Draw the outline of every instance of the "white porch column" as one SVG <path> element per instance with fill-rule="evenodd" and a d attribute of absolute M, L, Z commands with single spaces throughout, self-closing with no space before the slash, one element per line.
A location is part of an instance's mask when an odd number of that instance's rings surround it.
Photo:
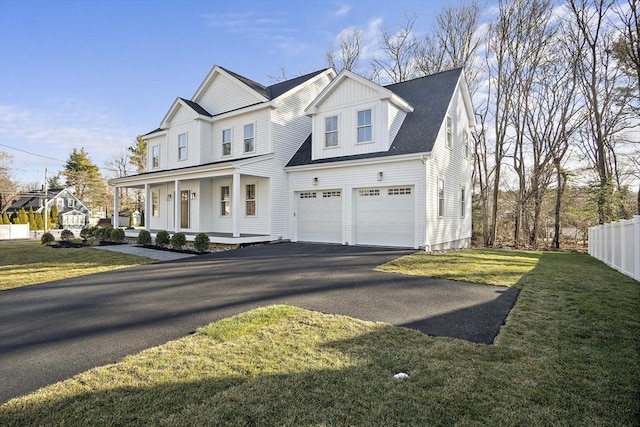
<path fill-rule="evenodd" d="M 119 202 L 119 187 L 115 186 L 114 187 L 114 199 L 112 220 L 112 224 L 113 228 L 117 228 L 118 227 L 119 217 L 119 208 L 118 210 Z"/>
<path fill-rule="evenodd" d="M 151 202 L 150 185 L 147 183 L 145 183 L 144 186 L 145 201 L 144 202 L 144 225 L 145 229 L 149 230 L 150 228 L 150 223 L 151 213 L 150 215 L 151 207 Z"/>
<path fill-rule="evenodd" d="M 231 202 L 232 224 L 232 237 L 239 237 L 240 235 L 239 229 L 240 205 L 240 175 L 237 171 L 233 173 L 232 188 Z"/>
<path fill-rule="evenodd" d="M 180 226 L 180 210 L 181 206 L 180 191 L 180 181 L 175 179 L 174 184 L 174 224 L 173 231 L 178 233 Z"/>

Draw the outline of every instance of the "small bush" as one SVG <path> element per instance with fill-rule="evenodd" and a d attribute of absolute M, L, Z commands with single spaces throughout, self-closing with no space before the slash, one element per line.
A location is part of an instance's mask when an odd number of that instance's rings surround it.
<path fill-rule="evenodd" d="M 43 234 L 41 238 L 41 244 L 43 245 L 47 245 L 55 242 L 55 238 L 51 233 L 47 232 Z"/>
<path fill-rule="evenodd" d="M 194 243 L 194 248 L 199 252 L 206 252 L 209 248 L 210 239 L 208 235 L 204 233 L 199 233 L 195 236 Z"/>
<path fill-rule="evenodd" d="M 80 232 L 80 237 L 85 240 L 86 240 L 91 237 L 92 237 L 92 228 L 83 228 Z"/>
<path fill-rule="evenodd" d="M 111 240 L 115 242 L 123 242 L 125 239 L 125 233 L 123 229 L 119 228 L 113 228 L 111 232 Z"/>
<path fill-rule="evenodd" d="M 168 232 L 164 230 L 162 230 L 157 233 L 155 241 L 155 245 L 161 247 L 166 247 L 170 242 L 170 237 Z"/>
<path fill-rule="evenodd" d="M 99 238 L 103 241 L 111 241 L 111 236 L 113 231 L 113 227 L 105 227 L 99 229 Z"/>
<path fill-rule="evenodd" d="M 68 242 L 72 241 L 75 237 L 74 233 L 71 230 L 65 229 L 61 231 L 60 237 L 62 241 L 64 241 Z"/>
<path fill-rule="evenodd" d="M 185 234 L 180 232 L 175 232 L 171 237 L 171 245 L 174 249 L 179 250 L 183 248 L 186 243 L 186 238 Z"/>
<path fill-rule="evenodd" d="M 151 245 L 152 241 L 151 235 L 149 231 L 145 230 L 141 230 L 138 235 L 137 240 L 137 244 L 142 245 Z"/>

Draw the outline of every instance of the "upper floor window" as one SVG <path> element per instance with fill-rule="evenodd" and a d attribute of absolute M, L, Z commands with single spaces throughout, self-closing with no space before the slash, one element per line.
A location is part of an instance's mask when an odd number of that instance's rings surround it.
<path fill-rule="evenodd" d="M 187 159 L 187 135 L 188 134 L 185 133 L 178 135 L 178 160 L 183 160 Z"/>
<path fill-rule="evenodd" d="M 247 184 L 246 187 L 246 195 L 245 199 L 246 207 L 246 216 L 256 216 L 256 188 L 255 184 Z"/>
<path fill-rule="evenodd" d="M 159 145 L 154 145 L 152 148 L 152 167 L 155 168 L 159 167 L 160 147 Z"/>
<path fill-rule="evenodd" d="M 465 217 L 466 209 L 466 195 L 465 188 L 463 187 L 461 188 L 460 197 L 460 206 L 461 212 L 460 216 L 463 218 Z"/>
<path fill-rule="evenodd" d="M 469 139 L 469 135 L 467 131 L 465 131 L 463 135 L 464 143 L 464 157 L 468 159 L 470 154 Z"/>
<path fill-rule="evenodd" d="M 358 113 L 357 138 L 357 142 L 367 142 L 372 141 L 372 131 L 371 112 L 371 108 L 366 110 L 360 111 Z"/>
<path fill-rule="evenodd" d="M 438 179 L 438 217 L 443 217 L 444 215 L 445 200 L 444 197 L 445 197 L 444 192 L 444 180 L 442 179 Z"/>
<path fill-rule="evenodd" d="M 231 155 L 231 139 L 232 141 L 231 133 L 231 129 L 226 129 L 222 131 L 222 155 L 225 156 Z"/>
<path fill-rule="evenodd" d="M 338 146 L 338 116 L 331 116 L 325 118 L 325 147 L 334 147 Z"/>
<path fill-rule="evenodd" d="M 254 124 L 249 124 L 244 126 L 244 151 L 245 153 L 249 152 L 253 152 L 255 150 L 254 137 Z"/>
<path fill-rule="evenodd" d="M 447 116 L 446 121 L 446 144 L 447 148 L 452 148 L 452 141 L 453 137 L 452 130 L 452 120 L 450 116 Z"/>
<path fill-rule="evenodd" d="M 228 186 L 222 186 L 221 189 L 220 203 L 221 211 L 221 216 L 229 216 L 230 214 L 230 187 Z"/>

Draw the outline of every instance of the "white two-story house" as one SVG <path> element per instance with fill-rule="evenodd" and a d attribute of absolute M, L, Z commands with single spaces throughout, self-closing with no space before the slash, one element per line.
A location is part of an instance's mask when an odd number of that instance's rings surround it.
<path fill-rule="evenodd" d="M 434 249 L 469 246 L 471 234 L 471 160 L 470 133 L 474 126 L 473 109 L 462 69 L 457 69 L 383 87 L 346 70 L 337 75 L 331 68 L 266 87 L 216 65 L 190 100 L 177 98 L 163 119 L 159 128 L 147 134 L 148 173 L 110 180 L 112 186 L 144 188 L 146 195 L 145 224 L 148 229 L 190 233 L 205 232 L 219 243 L 245 243 L 283 239 L 344 244 L 393 246 Z"/>

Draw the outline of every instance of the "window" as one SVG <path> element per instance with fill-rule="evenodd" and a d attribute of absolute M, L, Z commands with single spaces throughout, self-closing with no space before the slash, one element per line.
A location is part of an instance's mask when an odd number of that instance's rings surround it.
<path fill-rule="evenodd" d="M 460 194 L 461 200 L 460 198 L 461 217 L 463 218 L 465 217 L 466 209 L 466 201 L 465 188 L 463 187 L 462 186 Z"/>
<path fill-rule="evenodd" d="M 231 129 L 226 129 L 222 131 L 222 154 L 223 156 L 227 156 L 231 155 L 231 139 L 232 141 L 231 133 Z"/>
<path fill-rule="evenodd" d="M 368 142 L 372 141 L 372 136 L 371 113 L 371 109 L 360 111 L 358 113 L 357 139 L 358 143 L 364 142 Z"/>
<path fill-rule="evenodd" d="M 56 201 L 56 205 L 59 210 L 64 208 L 64 199 L 62 198 L 57 198 Z"/>
<path fill-rule="evenodd" d="M 447 116 L 446 121 L 446 144 L 447 148 L 452 148 L 452 137 L 453 139 L 452 130 L 452 121 L 451 117 Z"/>
<path fill-rule="evenodd" d="M 75 207 L 75 200 L 72 198 L 67 198 L 67 206 L 71 208 Z"/>
<path fill-rule="evenodd" d="M 316 192 L 301 192 L 300 194 L 300 198 L 303 199 L 312 198 L 316 198 Z"/>
<path fill-rule="evenodd" d="M 155 217 L 159 217 L 159 193 L 157 192 L 152 192 L 152 216 Z"/>
<path fill-rule="evenodd" d="M 337 191 L 324 191 L 323 194 L 323 198 L 341 197 L 341 191 L 339 190 L 335 190 Z"/>
<path fill-rule="evenodd" d="M 444 208 L 445 204 L 444 195 L 444 180 L 439 178 L 438 183 L 438 216 L 443 218 L 444 214 Z"/>
<path fill-rule="evenodd" d="M 249 124 L 244 126 L 244 151 L 245 153 L 252 152 L 255 150 L 254 139 L 254 124 Z"/>
<path fill-rule="evenodd" d="M 221 216 L 229 216 L 230 214 L 230 187 L 228 186 L 222 186 L 221 189 L 220 204 Z"/>
<path fill-rule="evenodd" d="M 256 216 L 256 203 L 255 184 L 247 184 L 246 187 L 246 196 L 245 200 L 246 206 L 246 216 Z"/>
<path fill-rule="evenodd" d="M 380 190 L 378 189 L 368 189 L 366 190 L 359 190 L 359 195 L 362 197 L 366 197 L 379 196 L 380 194 Z"/>
<path fill-rule="evenodd" d="M 187 159 L 187 135 L 188 134 L 185 133 L 178 135 L 178 160 L 183 160 Z"/>
<path fill-rule="evenodd" d="M 336 116 L 325 117 L 325 147 L 334 147 L 338 146 L 338 117 Z"/>
<path fill-rule="evenodd" d="M 469 141 L 469 135 L 467 131 L 464 131 L 463 135 L 464 143 L 464 157 L 468 159 L 469 157 L 470 152 Z"/>
<path fill-rule="evenodd" d="M 399 188 L 392 188 L 388 189 L 388 195 L 410 195 L 411 193 L 411 187 L 401 187 Z"/>
<path fill-rule="evenodd" d="M 160 145 L 154 145 L 152 148 L 152 167 L 155 168 L 159 167 Z"/>

